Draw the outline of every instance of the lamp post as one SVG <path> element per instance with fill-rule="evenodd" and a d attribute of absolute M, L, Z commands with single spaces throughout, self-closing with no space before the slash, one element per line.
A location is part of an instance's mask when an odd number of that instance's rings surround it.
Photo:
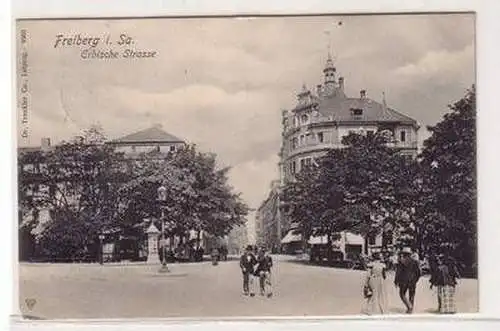
<path fill-rule="evenodd" d="M 159 271 L 160 272 L 169 272 L 169 270 L 167 264 L 167 259 L 166 255 L 167 253 L 166 249 L 165 226 L 165 213 L 164 208 L 165 210 L 166 194 L 166 189 L 163 185 L 158 188 L 157 194 L 158 192 L 158 200 L 160 204 L 161 214 L 161 237 L 162 261 L 162 265 Z"/>
<path fill-rule="evenodd" d="M 105 239 L 105 235 L 102 233 L 100 235 L 99 233 L 100 249 L 100 263 L 102 266 L 104 262 L 103 251 L 103 240 Z"/>

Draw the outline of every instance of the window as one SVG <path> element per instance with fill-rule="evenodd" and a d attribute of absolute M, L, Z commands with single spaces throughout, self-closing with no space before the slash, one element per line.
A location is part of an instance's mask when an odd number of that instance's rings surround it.
<path fill-rule="evenodd" d="M 296 149 L 298 144 L 298 140 L 296 137 L 292 139 L 292 149 Z"/>
<path fill-rule="evenodd" d="M 156 146 L 155 150 L 156 152 L 160 152 L 160 146 L 158 146 L 160 145 Z"/>
<path fill-rule="evenodd" d="M 362 116 L 363 114 L 363 109 L 357 108 L 351 108 L 351 114 L 354 116 Z"/>
<path fill-rule="evenodd" d="M 170 146 L 169 150 L 170 148 L 170 152 L 175 152 L 176 151 L 176 147 L 173 145 L 174 146 Z"/>
<path fill-rule="evenodd" d="M 304 139 L 305 139 L 304 135 L 301 135 L 300 138 L 300 144 L 301 146 L 304 145 Z"/>
<path fill-rule="evenodd" d="M 300 162 L 300 170 L 303 170 L 305 166 L 305 159 L 301 159 Z"/>
<path fill-rule="evenodd" d="M 305 165 L 306 167 L 310 167 L 312 163 L 312 158 L 306 158 L 305 161 Z"/>
<path fill-rule="evenodd" d="M 301 117 L 302 124 L 307 124 L 309 119 L 308 115 L 307 114 L 303 114 Z"/>
<path fill-rule="evenodd" d="M 291 161 L 290 166 L 291 173 L 294 174 L 296 173 L 296 165 L 295 161 Z"/>
<path fill-rule="evenodd" d="M 374 235 L 369 235 L 368 238 L 368 244 L 371 245 L 375 245 L 376 243 L 376 236 Z"/>
<path fill-rule="evenodd" d="M 405 142 L 406 140 L 406 130 L 405 132 L 404 130 L 400 132 L 400 140 L 401 142 Z"/>
<path fill-rule="evenodd" d="M 317 132 L 317 139 L 319 143 L 323 143 L 324 141 L 324 137 L 323 132 L 319 132 L 318 134 Z"/>
<path fill-rule="evenodd" d="M 312 143 L 313 141 L 314 136 L 310 133 L 307 133 L 306 136 L 306 140 L 305 138 L 306 144 L 308 143 Z"/>
<path fill-rule="evenodd" d="M 136 152 L 136 146 L 132 146 L 131 148 L 132 152 Z"/>

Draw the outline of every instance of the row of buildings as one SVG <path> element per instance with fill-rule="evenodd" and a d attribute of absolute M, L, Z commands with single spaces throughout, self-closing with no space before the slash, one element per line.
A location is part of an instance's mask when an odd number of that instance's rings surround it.
<path fill-rule="evenodd" d="M 292 223 L 280 209 L 280 188 L 290 182 L 301 169 L 315 163 L 317 159 L 331 149 L 342 148 L 342 138 L 352 132 L 368 134 L 384 131 L 394 137 L 392 146 L 408 157 L 416 157 L 419 126 L 415 120 L 395 110 L 387 105 L 384 94 L 380 102 L 370 98 L 365 90 L 360 90 L 359 95 L 354 97 L 346 95 L 344 77 L 337 77 L 337 69 L 329 54 L 323 72 L 323 83 L 317 85 L 313 92 L 304 85 L 297 95 L 297 103 L 291 110 L 282 110 L 282 138 L 279 167 L 280 178 L 271 184 L 269 195 L 257 211 L 256 220 L 257 243 L 289 253 L 301 251 L 303 240 L 296 224 Z M 382 237 L 366 239 L 351 233 L 343 233 L 336 244 L 341 250 L 350 247 L 354 251 L 365 251 L 381 247 Z M 310 245 L 326 243 L 326 238 L 313 238 L 307 240 Z"/>
<path fill-rule="evenodd" d="M 140 159 L 146 155 L 157 155 L 161 157 L 169 153 L 174 153 L 186 145 L 185 141 L 163 130 L 160 124 L 104 143 L 113 146 L 116 151 L 124 153 L 125 157 L 129 159 Z M 102 247 L 102 253 L 107 259 L 114 260 L 133 256 L 139 259 L 145 259 L 148 255 L 148 248 L 147 231 L 159 231 L 151 228 L 151 222 L 144 222 L 143 235 L 139 238 L 135 237 L 131 238 L 123 235 L 119 229 L 107 229 L 103 231 L 104 239 Z M 212 245 L 225 246 L 230 253 L 238 253 L 246 243 L 247 239 L 246 227 L 242 226 L 234 229 L 226 238 L 214 238 L 202 231 L 200 234 L 190 231 L 181 237 L 177 236 L 166 239 L 166 245 L 172 248 L 191 247 L 190 243 L 197 241 L 204 252 L 209 253 Z M 31 230 L 31 234 L 35 241 L 42 233 L 47 224 L 51 221 L 51 209 L 33 210 L 26 212 L 19 211 L 20 229 L 26 224 L 38 224 Z M 50 138 L 43 138 L 39 147 L 18 147 L 18 158 L 38 152 L 48 152 L 55 148 L 51 143 Z M 19 239 L 20 249 L 20 258 L 26 260 L 31 256 L 33 243 L 28 242 L 29 236 L 25 235 Z M 32 163 L 19 164 L 18 174 L 21 179 L 27 172 L 31 173 L 41 165 Z M 191 254 L 186 250 L 178 249 L 178 254 L 183 255 Z M 37 186 L 38 190 L 43 189 Z M 32 158 L 34 163 L 36 158 Z M 138 223 L 143 221 L 138 219 Z M 127 254 L 130 250 L 134 251 Z"/>

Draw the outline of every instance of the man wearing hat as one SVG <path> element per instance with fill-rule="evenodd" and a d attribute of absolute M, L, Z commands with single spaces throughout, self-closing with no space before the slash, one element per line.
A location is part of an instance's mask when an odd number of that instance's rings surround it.
<path fill-rule="evenodd" d="M 257 264 L 257 260 L 253 252 L 253 246 L 249 245 L 244 253 L 240 259 L 240 267 L 242 271 L 243 277 L 243 291 L 245 295 L 255 296 L 253 285 L 253 279 L 252 279 L 254 271 L 255 265 Z"/>
<path fill-rule="evenodd" d="M 257 266 L 255 270 L 255 276 L 259 279 L 260 289 L 260 293 L 262 296 L 267 295 L 268 299 L 272 296 L 271 277 L 271 269 L 273 265 L 272 259 L 269 255 L 265 248 L 261 248 L 257 256 Z"/>
<path fill-rule="evenodd" d="M 413 313 L 416 285 L 421 275 L 420 267 L 417 261 L 412 258 L 412 253 L 411 248 L 405 246 L 400 253 L 400 260 L 398 264 L 396 269 L 396 273 L 394 283 L 396 287 L 399 287 L 399 294 L 401 299 L 405 305 L 407 309 L 407 313 Z M 407 298 L 406 294 L 408 291 L 409 297 Z"/>

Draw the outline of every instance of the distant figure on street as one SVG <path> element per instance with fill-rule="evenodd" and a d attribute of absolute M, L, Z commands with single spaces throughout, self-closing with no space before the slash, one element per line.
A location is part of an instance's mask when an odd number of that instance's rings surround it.
<path fill-rule="evenodd" d="M 212 265 L 218 265 L 219 259 L 219 254 L 220 254 L 219 250 L 215 247 L 212 250 L 211 254 L 212 260 Z"/>
<path fill-rule="evenodd" d="M 255 269 L 255 275 L 259 278 L 260 292 L 262 296 L 266 295 L 269 299 L 272 295 L 271 270 L 273 263 L 272 259 L 263 247 L 259 252 L 257 259 L 257 265 Z"/>
<path fill-rule="evenodd" d="M 438 256 L 435 261 L 431 269 L 430 288 L 437 287 L 438 307 L 438 312 L 442 314 L 452 314 L 456 313 L 455 294 L 455 289 L 457 284 L 457 280 L 460 276 L 456 264 L 448 257 Z"/>
<path fill-rule="evenodd" d="M 382 262 L 381 256 L 377 252 L 372 255 L 373 261 L 367 265 L 368 268 L 364 285 L 364 293 L 366 300 L 365 309 L 365 313 L 369 315 L 378 314 L 383 314 L 387 313 L 387 298 L 385 282 L 386 276 L 386 264 Z"/>
<path fill-rule="evenodd" d="M 227 261 L 228 250 L 227 250 L 226 246 L 221 246 L 220 249 L 220 260 Z"/>
<path fill-rule="evenodd" d="M 414 302 L 416 289 L 416 285 L 421 276 L 420 268 L 418 262 L 411 257 L 412 253 L 410 248 L 404 248 L 400 253 L 400 257 L 399 262 L 397 265 L 394 283 L 396 287 L 399 287 L 399 294 L 401 299 L 405 305 L 407 309 L 406 313 L 411 314 L 414 308 Z M 409 296 L 407 299 L 406 294 L 409 291 Z"/>
<path fill-rule="evenodd" d="M 253 253 L 253 248 L 250 244 L 246 249 L 245 253 L 241 256 L 240 261 L 240 267 L 242 271 L 243 277 L 243 294 L 245 295 L 256 296 L 253 288 L 253 279 L 254 269 L 257 262 L 255 255 Z"/>

